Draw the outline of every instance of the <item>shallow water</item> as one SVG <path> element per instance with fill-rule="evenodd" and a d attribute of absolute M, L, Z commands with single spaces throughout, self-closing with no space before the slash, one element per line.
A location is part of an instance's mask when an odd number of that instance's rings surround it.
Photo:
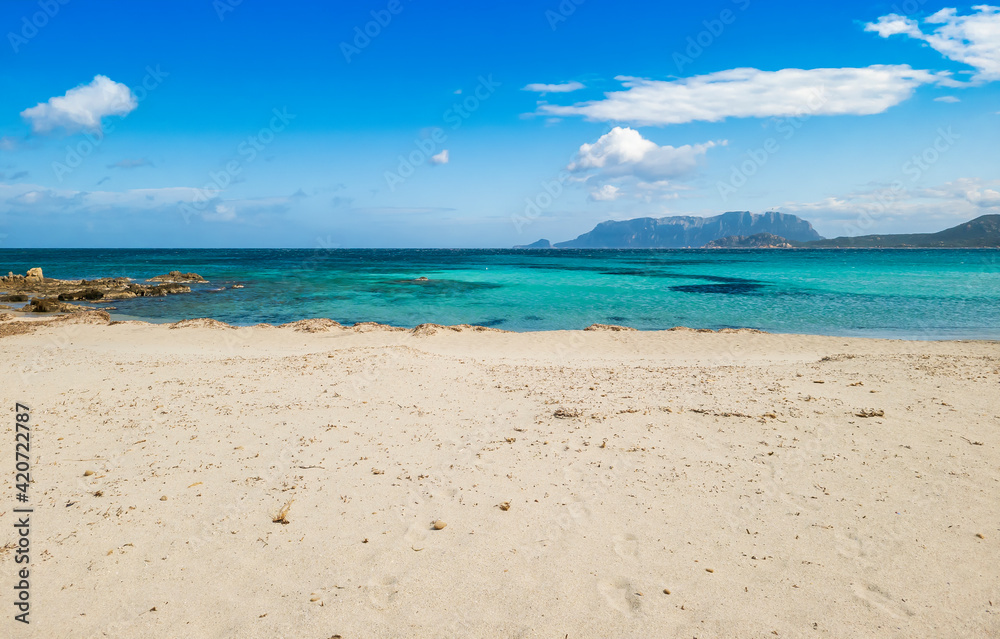
<path fill-rule="evenodd" d="M 233 324 L 280 323 L 310 317 L 328 317 L 346 324 L 365 320 L 408 327 L 427 322 L 446 324 L 477 324 L 519 331 L 578 329 L 593 323 L 615 323 L 651 330 L 681 325 L 701 328 L 750 327 L 775 332 L 930 339 L 1000 339 L 1000 251 L 992 250 L 538 250 L 146 250 L 0 249 L 0 271 L 20 273 L 39 265 L 47 277 L 70 279 L 122 276 L 143 279 L 172 270 L 195 271 L 211 281 L 186 295 L 114 301 L 115 315 L 162 323 L 195 317 L 210 317 Z"/>

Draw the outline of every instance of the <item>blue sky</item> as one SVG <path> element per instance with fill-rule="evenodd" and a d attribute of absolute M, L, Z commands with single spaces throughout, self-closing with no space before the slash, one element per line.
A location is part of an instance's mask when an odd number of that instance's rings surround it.
<path fill-rule="evenodd" d="M 265 3 L 253 0 L 148 0 L 142 3 L 8 0 L 0 6 L 0 247 L 506 247 L 545 238 L 562 242 L 608 219 L 776 210 L 803 216 L 825 236 L 937 230 L 980 215 L 1000 212 L 1000 182 L 996 150 L 1000 145 L 1000 8 L 916 0 L 889 2 L 802 3 L 722 0 L 694 4 L 558 0 L 492 4 L 411 0 Z"/>

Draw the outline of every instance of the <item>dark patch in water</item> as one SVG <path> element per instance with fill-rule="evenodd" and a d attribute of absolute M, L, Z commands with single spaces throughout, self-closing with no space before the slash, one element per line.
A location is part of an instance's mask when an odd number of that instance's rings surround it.
<path fill-rule="evenodd" d="M 457 280 L 432 279 L 426 281 L 404 280 L 395 280 L 385 281 L 361 288 L 365 291 L 380 294 L 391 293 L 402 294 L 417 294 L 439 296 L 444 296 L 469 293 L 484 290 L 502 288 L 502 284 L 490 282 L 472 282 Z"/>
<path fill-rule="evenodd" d="M 523 319 L 527 321 L 541 321 L 545 318 L 539 316 L 533 315 L 528 315 L 523 317 Z"/>
<path fill-rule="evenodd" d="M 492 327 L 500 325 L 505 323 L 508 321 L 504 318 L 485 320 L 477 322 L 471 322 L 472 325 L 477 326 Z"/>
<path fill-rule="evenodd" d="M 701 280 L 705 281 L 725 283 L 753 283 L 759 281 L 743 278 L 711 275 L 682 273 L 654 272 L 643 271 L 632 269 L 616 269 L 602 271 L 601 274 L 608 275 L 623 275 L 671 279 Z"/>
<path fill-rule="evenodd" d="M 617 322 L 624 322 L 628 320 L 628 318 L 623 316 L 609 316 L 608 315 L 607 320 Z"/>
<path fill-rule="evenodd" d="M 752 295 L 759 294 L 764 287 L 762 284 L 750 282 L 728 282 L 730 283 L 695 285 L 683 285 L 670 287 L 673 291 L 690 293 L 709 294 L 742 295 Z"/>

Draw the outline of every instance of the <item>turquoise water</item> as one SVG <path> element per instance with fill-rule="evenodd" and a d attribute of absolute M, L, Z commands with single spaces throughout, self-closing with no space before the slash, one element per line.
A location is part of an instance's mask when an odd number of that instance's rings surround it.
<path fill-rule="evenodd" d="M 163 322 L 206 316 L 234 324 L 281 323 L 311 317 L 328 317 L 346 324 L 369 321 L 409 327 L 426 322 L 445 324 L 478 324 L 519 331 L 577 329 L 596 323 L 622 324 L 651 330 L 681 325 L 700 328 L 749 327 L 775 332 L 930 339 L 1000 339 L 1000 250 L 803 250 L 799 251 L 637 250 L 134 250 L 0 249 L 0 272 L 22 272 L 39 265 L 47 277 L 70 279 L 122 276 L 143 279 L 172 270 L 195 271 L 211 281 L 184 296 L 113 301 L 116 316 Z"/>

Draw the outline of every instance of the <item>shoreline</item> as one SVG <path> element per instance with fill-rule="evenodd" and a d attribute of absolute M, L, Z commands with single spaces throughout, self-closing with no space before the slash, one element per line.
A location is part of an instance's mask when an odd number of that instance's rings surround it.
<path fill-rule="evenodd" d="M 0 326 L 21 322 L 28 324 L 72 324 L 81 323 L 113 326 L 122 325 L 176 328 L 205 327 L 215 329 L 286 329 L 310 333 L 334 330 L 360 332 L 379 331 L 423 335 L 438 332 L 490 332 L 526 335 L 542 335 L 569 332 L 604 332 L 650 334 L 681 332 L 705 334 L 755 334 L 779 336 L 882 341 L 976 343 L 992 344 L 1000 343 L 1000 338 L 958 338 L 936 337 L 919 338 L 803 333 L 784 333 L 747 327 L 711 329 L 680 326 L 658 329 L 638 329 L 624 325 L 594 324 L 584 328 L 571 328 L 531 331 L 514 331 L 494 327 L 468 324 L 448 325 L 424 323 L 412 327 L 398 326 L 369 321 L 344 324 L 328 318 L 306 318 L 280 324 L 259 323 L 247 325 L 235 325 L 207 317 L 198 317 L 173 321 L 156 322 L 98 309 L 64 313 L 15 313 L 8 309 L 0 309 Z"/>

